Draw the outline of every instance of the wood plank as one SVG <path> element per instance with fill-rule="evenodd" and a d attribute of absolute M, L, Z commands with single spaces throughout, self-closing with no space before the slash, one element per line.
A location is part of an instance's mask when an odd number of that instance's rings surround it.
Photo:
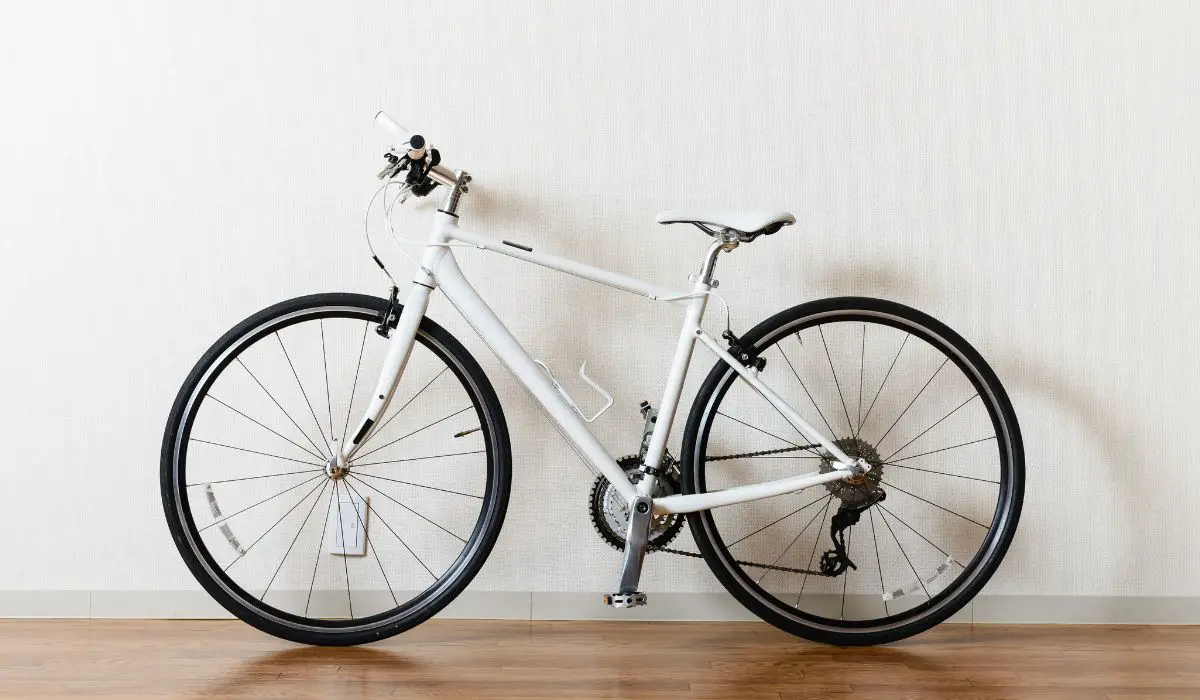
<path fill-rule="evenodd" d="M 882 648 L 837 648 L 808 643 L 760 623 L 434 621 L 380 644 L 354 648 L 307 648 L 281 642 L 234 621 L 42 620 L 0 620 L 0 698 L 65 698 L 348 698 L 639 698 L 724 700 L 729 698 L 879 700 L 955 698 L 965 700 L 1094 700 L 1177 699 L 1200 697 L 1200 627 L 944 625 L 914 639 Z"/>

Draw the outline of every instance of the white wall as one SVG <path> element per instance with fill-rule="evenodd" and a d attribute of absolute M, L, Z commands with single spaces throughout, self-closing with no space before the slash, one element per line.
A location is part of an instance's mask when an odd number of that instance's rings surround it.
<path fill-rule="evenodd" d="M 476 174 L 465 216 L 481 228 L 666 284 L 680 283 L 693 269 L 706 242 L 690 228 L 653 226 L 656 210 L 690 204 L 785 206 L 799 215 L 798 227 L 738 251 L 719 277 L 742 326 L 799 301 L 844 292 L 883 296 L 924 308 L 957 329 L 985 353 L 1011 392 L 1024 430 L 1030 471 L 1025 513 L 1015 546 L 988 591 L 1002 594 L 1200 596 L 1200 557 L 1190 533 L 1200 526 L 1200 471 L 1192 458 L 1200 428 L 1196 342 L 1200 118 L 1195 80 L 1200 12 L 1187 2 L 849 3 L 444 3 L 26 2 L 6 4 L 0 24 L 0 307 L 5 339 L 0 372 L 0 431 L 8 448 L 0 513 L 0 590 L 166 590 L 195 588 L 170 543 L 158 500 L 158 448 L 169 403 L 188 369 L 212 340 L 239 319 L 286 296 L 333 289 L 384 291 L 361 242 L 361 216 L 380 158 L 370 118 L 381 107 L 431 136 L 453 164 Z M 602 288 L 494 258 L 489 276 L 472 275 L 531 350 L 562 370 L 584 358 L 619 403 L 598 429 L 614 454 L 635 449 L 638 399 L 657 397 L 678 313 Z M 612 587 L 618 558 L 593 535 L 583 507 L 590 475 L 503 370 L 471 340 L 510 412 L 517 474 L 506 530 L 477 590 L 596 591 Z M 716 590 L 702 563 L 652 558 L 646 590 Z M 460 333 L 469 333 L 438 304 L 432 314 Z M 588 342 L 613 352 L 585 357 Z M 599 324 L 580 323 L 580 307 Z"/>

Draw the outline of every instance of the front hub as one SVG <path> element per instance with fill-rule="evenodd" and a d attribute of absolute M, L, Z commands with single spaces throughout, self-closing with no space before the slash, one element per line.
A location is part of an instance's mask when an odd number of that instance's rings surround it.
<path fill-rule="evenodd" d="M 330 479 L 336 481 L 343 479 L 350 471 L 348 466 L 338 464 L 336 456 L 328 461 L 324 469 L 325 472 Z"/>

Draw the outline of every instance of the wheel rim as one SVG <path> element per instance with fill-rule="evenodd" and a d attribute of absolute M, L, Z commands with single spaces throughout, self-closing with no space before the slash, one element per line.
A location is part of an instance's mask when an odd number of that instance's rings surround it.
<path fill-rule="evenodd" d="M 276 624 L 314 632 L 352 633 L 378 628 L 436 606 L 476 558 L 488 518 L 499 506 L 494 492 L 495 436 L 485 417 L 481 390 L 451 351 L 422 330 L 395 399 L 349 465 L 349 474 L 330 474 L 323 463 L 361 415 L 376 379 L 387 341 L 375 333 L 379 311 L 352 306 L 320 306 L 269 319 L 244 333 L 210 364 L 187 401 L 173 449 L 173 495 L 186 540 L 208 579 L 238 604 Z M 213 439 L 204 432 L 221 428 L 235 433 L 240 441 Z M 235 375 L 242 377 L 237 402 L 216 392 L 234 388 Z M 339 535 L 345 536 L 346 547 L 336 554 Z M 247 397 L 257 397 L 257 404 L 248 408 Z M 452 470 L 453 482 L 439 473 Z"/>
<path fill-rule="evenodd" d="M 861 512 L 859 522 L 844 531 L 849 557 L 858 567 L 832 579 L 740 565 L 747 561 L 819 571 L 821 554 L 833 548 L 829 528 L 838 508 L 847 505 L 843 480 L 788 496 L 701 514 L 697 520 L 734 587 L 786 618 L 827 631 L 876 632 L 932 615 L 958 598 L 957 593 L 985 581 L 1012 533 L 1014 491 L 1012 450 L 1015 427 L 1008 424 L 987 372 L 935 330 L 904 316 L 880 311 L 841 308 L 798 318 L 766 333 L 753 344 L 769 364 L 762 378 L 825 435 L 833 435 L 844 449 L 858 440 L 872 466 L 865 489 L 875 480 L 887 497 Z M 827 470 L 829 460 L 823 449 L 793 449 L 805 444 L 765 401 L 752 392 L 728 370 L 706 404 L 693 456 L 693 489 L 706 491 L 785 475 L 777 465 L 806 465 L 801 471 Z M 978 461 L 981 445 L 990 450 L 990 474 L 961 470 L 957 474 L 930 463 L 938 458 L 974 450 Z M 980 515 L 979 498 L 968 513 L 969 503 L 937 503 L 949 494 L 965 492 L 941 485 L 931 499 L 930 479 L 992 488 Z M 755 448 L 782 447 L 801 459 L 784 458 L 782 454 L 737 460 L 720 458 L 757 451 L 740 445 L 727 426 L 759 438 Z M 931 439 L 962 433 L 962 423 L 989 426 L 987 432 L 936 446 Z M 939 389 L 949 369 L 969 391 L 955 400 Z M 917 362 L 906 369 L 904 353 L 935 350 L 940 356 L 933 364 Z M 760 409 L 749 421 L 721 407 L 748 405 L 746 398 L 757 400 Z M 965 525 L 982 533 L 964 555 L 964 536 L 944 537 Z M 776 468 L 751 471 L 746 462 L 764 463 L 774 458 Z M 872 378 L 872 360 L 879 355 L 885 362 Z M 897 384 L 907 384 L 916 398 L 895 391 Z M 899 589 L 905 594 L 885 599 Z M 939 394 L 945 403 L 928 399 Z"/>

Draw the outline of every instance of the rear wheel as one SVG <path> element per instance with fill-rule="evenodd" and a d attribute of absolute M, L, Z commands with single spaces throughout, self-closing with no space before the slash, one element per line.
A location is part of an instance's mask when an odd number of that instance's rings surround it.
<path fill-rule="evenodd" d="M 862 457 L 872 465 L 869 473 L 790 494 L 689 515 L 689 522 L 700 551 L 722 584 L 751 611 L 779 628 L 814 641 L 842 645 L 878 644 L 905 638 L 939 624 L 967 603 L 990 578 L 1007 550 L 1019 519 L 1024 487 L 1023 447 L 1015 415 L 1003 387 L 979 354 L 949 328 L 925 314 L 899 304 L 867 298 L 835 298 L 799 305 L 765 321 L 741 337 L 741 346 L 767 362 L 759 377 L 851 457 Z M 728 366 L 718 362 L 699 391 L 683 439 L 682 486 L 685 493 L 701 493 L 834 468 L 826 450 L 804 438 Z"/>
<path fill-rule="evenodd" d="M 421 322 L 413 352 L 392 404 L 344 471 L 326 468 L 330 457 L 345 440 L 370 399 L 389 342 L 375 331 L 387 306 L 383 299 L 353 294 L 322 294 L 290 300 L 264 310 L 237 325 L 205 354 L 183 385 L 168 420 L 162 451 L 161 486 L 165 513 L 177 548 L 197 580 L 224 608 L 265 632 L 300 643 L 346 646 L 386 638 L 426 620 L 453 600 L 479 571 L 501 529 L 509 493 L 511 458 L 506 422 L 493 389 L 477 363 L 451 335 L 428 319 Z"/>

